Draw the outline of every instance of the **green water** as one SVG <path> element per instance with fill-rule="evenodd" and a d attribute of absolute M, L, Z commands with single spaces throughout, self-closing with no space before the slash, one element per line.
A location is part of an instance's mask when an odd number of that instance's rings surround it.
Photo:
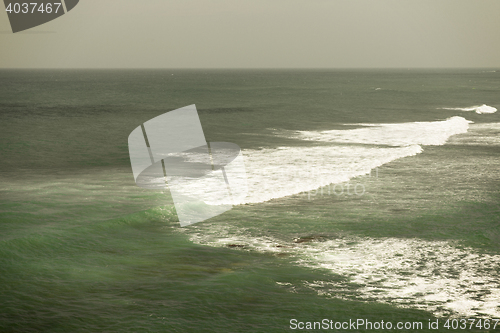
<path fill-rule="evenodd" d="M 480 115 L 436 108 L 486 104 L 499 108 L 500 73 L 484 73 L 480 71 L 159 71 L 2 71 L 0 77 L 0 194 L 0 332 L 289 332 L 292 317 L 302 321 L 365 319 L 376 321 L 427 321 L 436 317 L 434 311 L 363 297 L 360 286 L 344 274 L 297 264 L 301 249 L 297 239 L 310 240 L 304 245 L 346 238 L 445 241 L 457 248 L 493 256 L 500 255 L 500 180 L 498 167 L 500 145 L 464 145 L 474 134 L 497 139 L 499 131 L 474 129 L 452 138 L 447 146 L 426 146 L 423 153 L 390 162 L 367 175 L 350 180 L 365 186 L 365 196 L 342 195 L 301 193 L 267 202 L 238 206 L 215 218 L 181 230 L 170 195 L 135 187 L 128 155 L 127 136 L 135 127 L 154 116 L 185 105 L 196 103 L 207 141 L 230 141 L 245 149 L 305 146 L 309 144 L 274 135 L 272 130 L 325 130 L 345 128 L 342 124 L 435 121 L 458 115 L 479 124 L 500 123 L 500 114 Z M 218 234 L 218 228 L 245 236 L 244 241 L 218 246 L 193 241 L 193 235 Z M 257 250 L 246 241 L 265 237 L 284 247 L 294 247 L 294 252 Z M 326 281 L 344 286 L 337 294 L 326 295 L 306 286 L 313 281 Z M 499 266 L 492 265 L 489 274 L 498 276 Z"/>

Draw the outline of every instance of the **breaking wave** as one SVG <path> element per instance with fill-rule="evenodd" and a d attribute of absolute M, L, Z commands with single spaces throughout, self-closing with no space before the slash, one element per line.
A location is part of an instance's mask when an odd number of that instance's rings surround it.
<path fill-rule="evenodd" d="M 241 151 L 245 160 L 247 195 L 213 201 L 208 200 L 204 202 L 211 205 L 231 204 L 259 203 L 317 189 L 323 186 L 345 182 L 355 177 L 368 174 L 374 169 L 397 159 L 415 155 L 423 152 L 421 145 L 442 145 L 453 135 L 467 132 L 470 122 L 461 117 L 453 117 L 443 121 L 427 122 L 416 122 L 393 124 L 359 124 L 363 128 L 344 130 L 318 131 L 296 131 L 287 136 L 306 141 L 313 141 L 331 143 L 327 144 L 296 147 L 284 147 L 260 149 L 249 149 Z M 205 177 L 205 186 L 201 186 L 195 191 L 205 191 L 214 188 L 211 177 Z M 204 193 L 193 193 L 197 197 L 203 197 Z"/>
<path fill-rule="evenodd" d="M 443 109 L 449 110 L 468 111 L 474 111 L 478 114 L 491 114 L 497 112 L 497 109 L 494 107 L 484 104 L 479 106 L 474 106 L 463 108 L 440 108 Z"/>
<path fill-rule="evenodd" d="M 404 307 L 410 307 L 432 312 L 435 316 L 490 317 L 500 317 L 498 302 L 500 291 L 497 287 L 500 282 L 497 271 L 500 260 L 500 255 L 481 254 L 471 248 L 459 248 L 446 241 L 428 241 L 420 239 L 376 238 L 352 236 L 339 236 L 331 240 L 308 238 L 303 241 L 286 242 L 267 236 L 255 237 L 243 229 L 231 226 L 214 223 L 198 230 L 178 229 L 189 234 L 190 240 L 198 244 L 215 247 L 237 247 L 244 250 L 285 255 L 298 265 L 316 269 L 325 269 L 349 278 L 343 282 L 338 280 L 304 281 L 301 286 L 295 286 L 287 282 L 285 277 L 278 284 L 293 291 L 296 287 L 307 287 L 326 297 L 356 300 L 374 301 Z"/>
<path fill-rule="evenodd" d="M 298 131 L 288 137 L 305 140 L 338 143 L 350 143 L 397 146 L 422 145 L 443 145 L 451 135 L 466 133 L 471 122 L 462 117 L 455 116 L 443 121 L 384 124 L 353 124 L 363 126 L 362 128 L 346 130 L 312 131 Z"/>
<path fill-rule="evenodd" d="M 308 147 L 282 147 L 270 149 L 250 150 L 243 151 L 247 173 L 248 191 L 248 196 L 239 203 L 258 203 L 316 189 L 329 184 L 344 182 L 354 177 L 368 174 L 375 168 L 400 158 L 417 155 L 423 151 L 421 145 L 442 145 L 453 135 L 467 132 L 470 122 L 461 117 L 453 117 L 444 121 L 426 122 L 417 122 L 393 124 L 364 124 L 362 128 L 358 129 L 323 131 L 300 131 L 294 132 L 289 136 L 300 140 L 327 142 L 336 144 Z"/>

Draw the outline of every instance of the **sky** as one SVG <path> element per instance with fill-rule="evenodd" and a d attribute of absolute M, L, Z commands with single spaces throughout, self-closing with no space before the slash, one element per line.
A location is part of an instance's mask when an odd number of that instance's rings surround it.
<path fill-rule="evenodd" d="M 82 0 L 74 9 L 56 20 L 23 32 L 12 34 L 6 11 L 0 14 L 0 68 L 456 68 L 467 67 L 500 68 L 500 1 L 496 0 L 230 0 Z"/>

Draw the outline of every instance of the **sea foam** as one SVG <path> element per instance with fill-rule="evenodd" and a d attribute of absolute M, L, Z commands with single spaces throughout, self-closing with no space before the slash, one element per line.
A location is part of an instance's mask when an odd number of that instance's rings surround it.
<path fill-rule="evenodd" d="M 209 205 L 258 203 L 318 189 L 320 187 L 348 181 L 352 178 L 370 173 L 373 169 L 397 159 L 415 155 L 422 152 L 422 145 L 443 145 L 451 135 L 467 132 L 470 122 L 461 117 L 453 117 L 443 121 L 402 123 L 392 124 L 358 124 L 364 128 L 344 130 L 320 131 L 297 131 L 287 136 L 307 141 L 314 141 L 332 143 L 331 145 L 268 148 L 264 149 L 248 149 L 241 151 L 244 157 L 247 179 L 248 193 L 246 197 L 233 198 L 228 201 L 205 201 Z M 201 188 L 211 188 L 210 178 L 206 177 L 206 186 Z"/>
<path fill-rule="evenodd" d="M 500 256 L 480 253 L 471 248 L 457 247 L 447 241 L 430 241 L 419 239 L 375 238 L 344 235 L 331 240 L 312 241 L 301 243 L 284 241 L 268 236 L 256 236 L 242 228 L 231 225 L 216 222 L 204 226 L 200 224 L 197 229 L 176 229 L 187 234 L 190 240 L 198 244 L 216 247 L 226 247 L 236 243 L 245 250 L 286 255 L 295 264 L 315 269 L 329 270 L 333 273 L 348 277 L 347 280 L 324 280 L 302 281 L 301 285 L 294 285 L 288 282 L 286 276 L 276 283 L 294 293 L 296 288 L 310 288 L 322 296 L 350 300 L 374 301 L 399 306 L 405 308 L 409 307 L 432 312 L 435 316 L 446 317 L 451 316 L 496 318 L 500 317 L 498 302 L 500 291 L 497 287 L 500 282 L 496 269 L 500 263 Z"/>
<path fill-rule="evenodd" d="M 497 112 L 497 108 L 484 104 L 483 105 L 479 105 L 463 108 L 440 108 L 443 109 L 449 110 L 468 111 L 474 111 L 478 114 L 491 114 Z"/>
<path fill-rule="evenodd" d="M 292 134 L 294 138 L 311 141 L 317 141 L 335 143 L 335 145 L 325 145 L 309 147 L 283 147 L 270 149 L 250 150 L 243 151 L 247 173 L 248 189 L 248 196 L 239 203 L 257 203 L 317 189 L 328 184 L 345 182 L 352 178 L 370 173 L 372 169 L 400 158 L 417 155 L 423 151 L 421 145 L 442 145 L 453 135 L 467 132 L 470 122 L 461 117 L 453 117 L 443 121 L 429 122 L 417 122 L 393 124 L 365 124 L 359 129 L 324 131 L 299 131 Z M 351 145 L 357 143 L 364 145 Z"/>
<path fill-rule="evenodd" d="M 396 146 L 421 145 L 442 145 L 447 141 L 450 136 L 467 132 L 470 122 L 462 117 L 455 116 L 443 121 L 384 124 L 352 124 L 354 125 L 363 126 L 363 128 L 344 130 L 316 131 L 298 131 L 290 137 L 305 140 L 338 143 L 354 143 Z"/>
<path fill-rule="evenodd" d="M 247 170 L 248 194 L 243 203 L 257 203 L 317 189 L 328 184 L 345 182 L 354 177 L 367 174 L 375 168 L 399 158 L 416 155 L 423 150 L 419 145 L 411 145 L 411 146 L 392 148 L 349 146 L 286 147 L 275 149 L 249 150 L 243 151 Z"/>

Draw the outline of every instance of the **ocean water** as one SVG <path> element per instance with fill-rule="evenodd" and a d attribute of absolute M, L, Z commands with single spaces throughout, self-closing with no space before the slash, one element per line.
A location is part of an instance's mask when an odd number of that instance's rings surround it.
<path fill-rule="evenodd" d="M 452 318 L 500 319 L 500 112 L 500 71 L 494 70 L 150 70 L 92 71 L 76 70 L 1 70 L 0 75 L 0 332 L 281 332 L 290 330 L 290 319 L 306 321 L 365 319 L 373 321 L 422 322 Z M 196 103 L 207 141 L 232 141 L 243 149 L 249 192 L 230 212 L 181 229 L 169 191 L 146 190 L 135 186 L 128 154 L 127 137 L 134 128 L 159 114 Z"/>

